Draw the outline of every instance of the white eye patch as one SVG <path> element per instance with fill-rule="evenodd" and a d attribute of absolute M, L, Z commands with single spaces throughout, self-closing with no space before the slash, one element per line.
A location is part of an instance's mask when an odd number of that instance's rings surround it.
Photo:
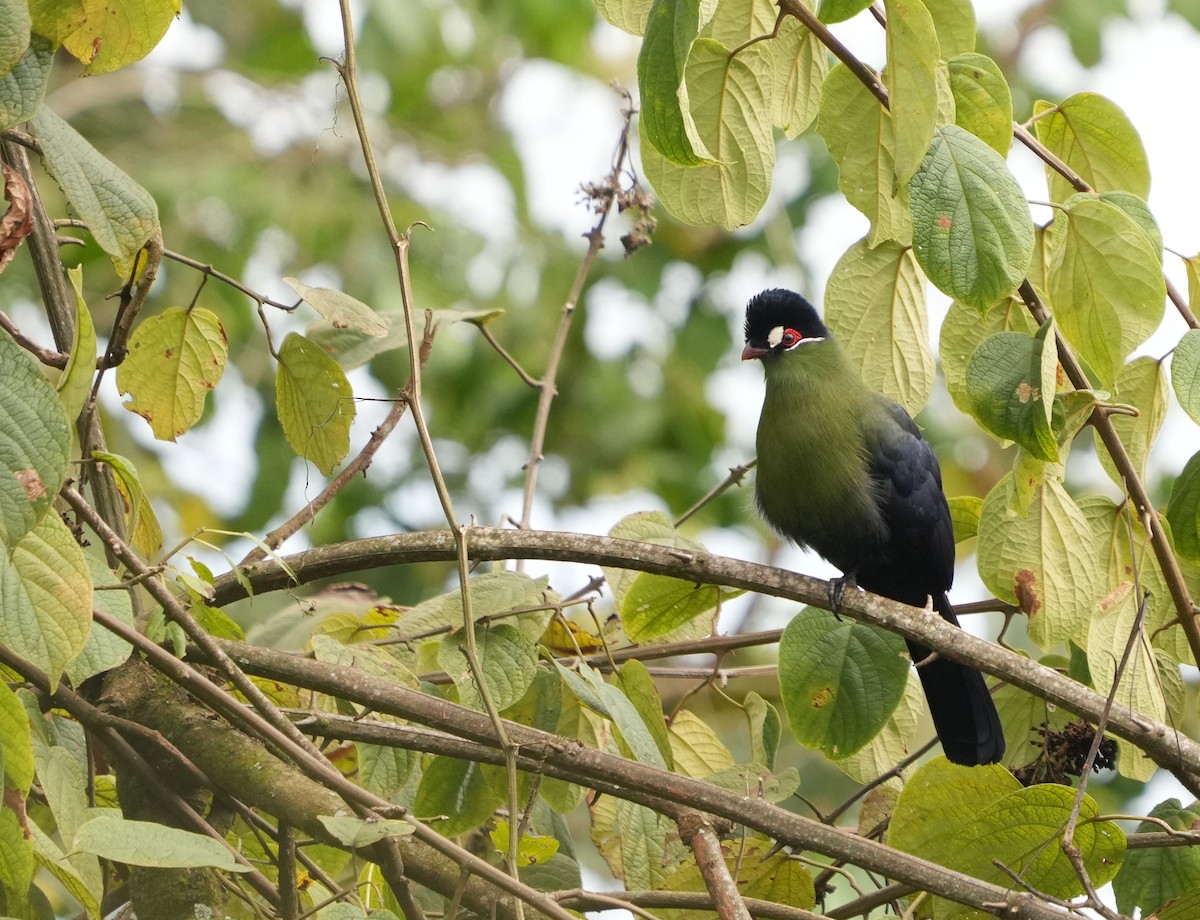
<path fill-rule="evenodd" d="M 773 348 L 777 346 L 781 343 L 784 332 L 784 326 L 776 326 L 769 331 L 767 338 L 767 343 L 769 347 Z"/>

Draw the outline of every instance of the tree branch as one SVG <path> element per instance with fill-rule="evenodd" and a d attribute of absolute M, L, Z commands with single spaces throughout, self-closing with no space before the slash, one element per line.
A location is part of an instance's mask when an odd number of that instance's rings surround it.
<path fill-rule="evenodd" d="M 777 568 L 714 555 L 613 538 L 560 532 L 508 530 L 482 527 L 471 529 L 472 560 L 536 559 L 582 563 L 670 575 L 693 583 L 728 585 L 822 607 L 828 604 L 827 582 Z M 1104 713 L 1105 697 L 1043 665 L 945 623 L 940 617 L 866 592 L 852 592 L 843 598 L 842 614 L 876 625 L 937 651 L 942 656 L 989 673 L 1095 723 Z M 301 583 L 374 568 L 416 562 L 453 561 L 456 557 L 453 535 L 445 531 L 427 531 L 366 539 L 307 550 L 285 559 Z M 1194 789 L 1200 788 L 1200 745 L 1170 727 L 1119 704 L 1110 713 L 1110 731 L 1136 745 Z M 244 571 L 257 594 L 289 586 L 291 577 L 273 559 Z M 245 595 L 245 590 L 230 573 L 216 579 L 215 603 L 221 606 Z"/>

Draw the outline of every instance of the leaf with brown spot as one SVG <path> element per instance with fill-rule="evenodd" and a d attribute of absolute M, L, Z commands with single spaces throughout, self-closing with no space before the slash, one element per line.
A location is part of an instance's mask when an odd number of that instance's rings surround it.
<path fill-rule="evenodd" d="M 4 178 L 4 196 L 11 203 L 0 221 L 0 272 L 4 269 L 14 256 L 17 249 L 32 229 L 32 198 L 29 187 L 22 177 L 8 166 L 0 164 L 0 169 Z"/>

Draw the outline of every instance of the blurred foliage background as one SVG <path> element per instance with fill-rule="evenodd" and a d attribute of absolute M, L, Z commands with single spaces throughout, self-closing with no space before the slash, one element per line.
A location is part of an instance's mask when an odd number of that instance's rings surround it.
<path fill-rule="evenodd" d="M 398 225 L 428 224 L 415 230 L 411 264 L 418 307 L 504 310 L 489 328 L 530 374 L 540 376 L 594 217 L 577 187 L 604 177 L 617 142 L 624 99 L 609 84 L 633 85 L 638 43 L 602 22 L 590 0 L 408 0 L 359 4 L 360 67 L 373 135 Z M 340 53 L 336 7 L 325 0 L 196 0 L 146 62 L 111 75 L 82 79 L 67 57 L 59 60 L 48 103 L 158 200 L 166 247 L 225 272 L 265 295 L 291 302 L 283 275 L 343 290 L 381 311 L 400 309 L 395 267 L 360 165 L 361 157 L 330 56 Z M 813 135 L 781 144 L 773 197 L 756 223 L 733 234 L 676 224 L 662 212 L 652 245 L 626 260 L 617 238 L 629 228 L 628 216 L 614 221 L 576 313 L 551 418 L 533 525 L 604 532 L 627 511 L 658 506 L 678 515 L 752 454 L 760 381 L 739 362 L 741 312 L 747 295 L 775 283 L 819 294 L 822 281 L 809 249 L 833 231 L 836 170 Z M 168 530 L 168 546 L 203 526 L 262 533 L 320 490 L 321 474 L 292 455 L 273 416 L 273 366 L 254 301 L 192 269 L 165 261 L 150 309 L 200 302 L 218 313 L 230 340 L 230 366 L 201 424 L 176 445 L 155 443 L 142 419 L 123 411 L 106 377 L 107 435 L 112 449 L 133 458 Z M 518 515 L 537 396 L 470 325 L 443 330 L 427 367 L 424 390 L 436 444 L 460 517 L 498 524 Z M 1004 66 L 1021 120 L 1043 94 L 1041 48 L 1068 48 L 1080 67 L 1103 66 L 1107 31 L 1160 20 L 1181 28 L 1200 19 L 1196 0 L 1175 0 L 1167 7 L 1117 0 L 1048 0 L 1024 6 L 980 0 L 981 48 Z M 438 525 L 443 521 L 410 424 L 405 419 L 369 470 L 284 549 Z M 998 449 L 939 392 L 920 420 L 942 460 L 949 495 L 983 495 L 1008 466 Z M 687 526 L 713 549 L 754 558 L 781 558 L 739 489 L 705 507 Z M 352 437 L 361 446 L 406 376 L 407 356 L 393 350 L 349 376 L 362 402 Z M 410 604 L 446 586 L 449 567 L 413 566 L 363 576 L 380 594 Z M 0 307 L 35 336 L 44 330 L 29 262 L 19 258 L 0 284 Z M 85 289 L 101 333 L 113 315 L 104 297 L 121 283 L 95 246 L 67 248 L 67 259 L 84 264 Z M 266 308 L 274 341 L 316 319 L 305 305 L 292 314 Z M 779 624 L 748 601 L 721 630 Z M 46 182 L 52 214 L 68 216 Z M 237 559 L 250 544 L 238 540 L 228 551 Z M 560 591 L 582 586 L 579 572 Z"/>

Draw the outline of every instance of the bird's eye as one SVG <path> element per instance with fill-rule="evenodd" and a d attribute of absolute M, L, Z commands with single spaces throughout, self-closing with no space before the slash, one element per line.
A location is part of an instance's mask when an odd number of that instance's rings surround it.
<path fill-rule="evenodd" d="M 779 343 L 786 348 L 790 348 L 801 342 L 802 336 L 796 330 L 789 328 L 784 330 Z"/>

